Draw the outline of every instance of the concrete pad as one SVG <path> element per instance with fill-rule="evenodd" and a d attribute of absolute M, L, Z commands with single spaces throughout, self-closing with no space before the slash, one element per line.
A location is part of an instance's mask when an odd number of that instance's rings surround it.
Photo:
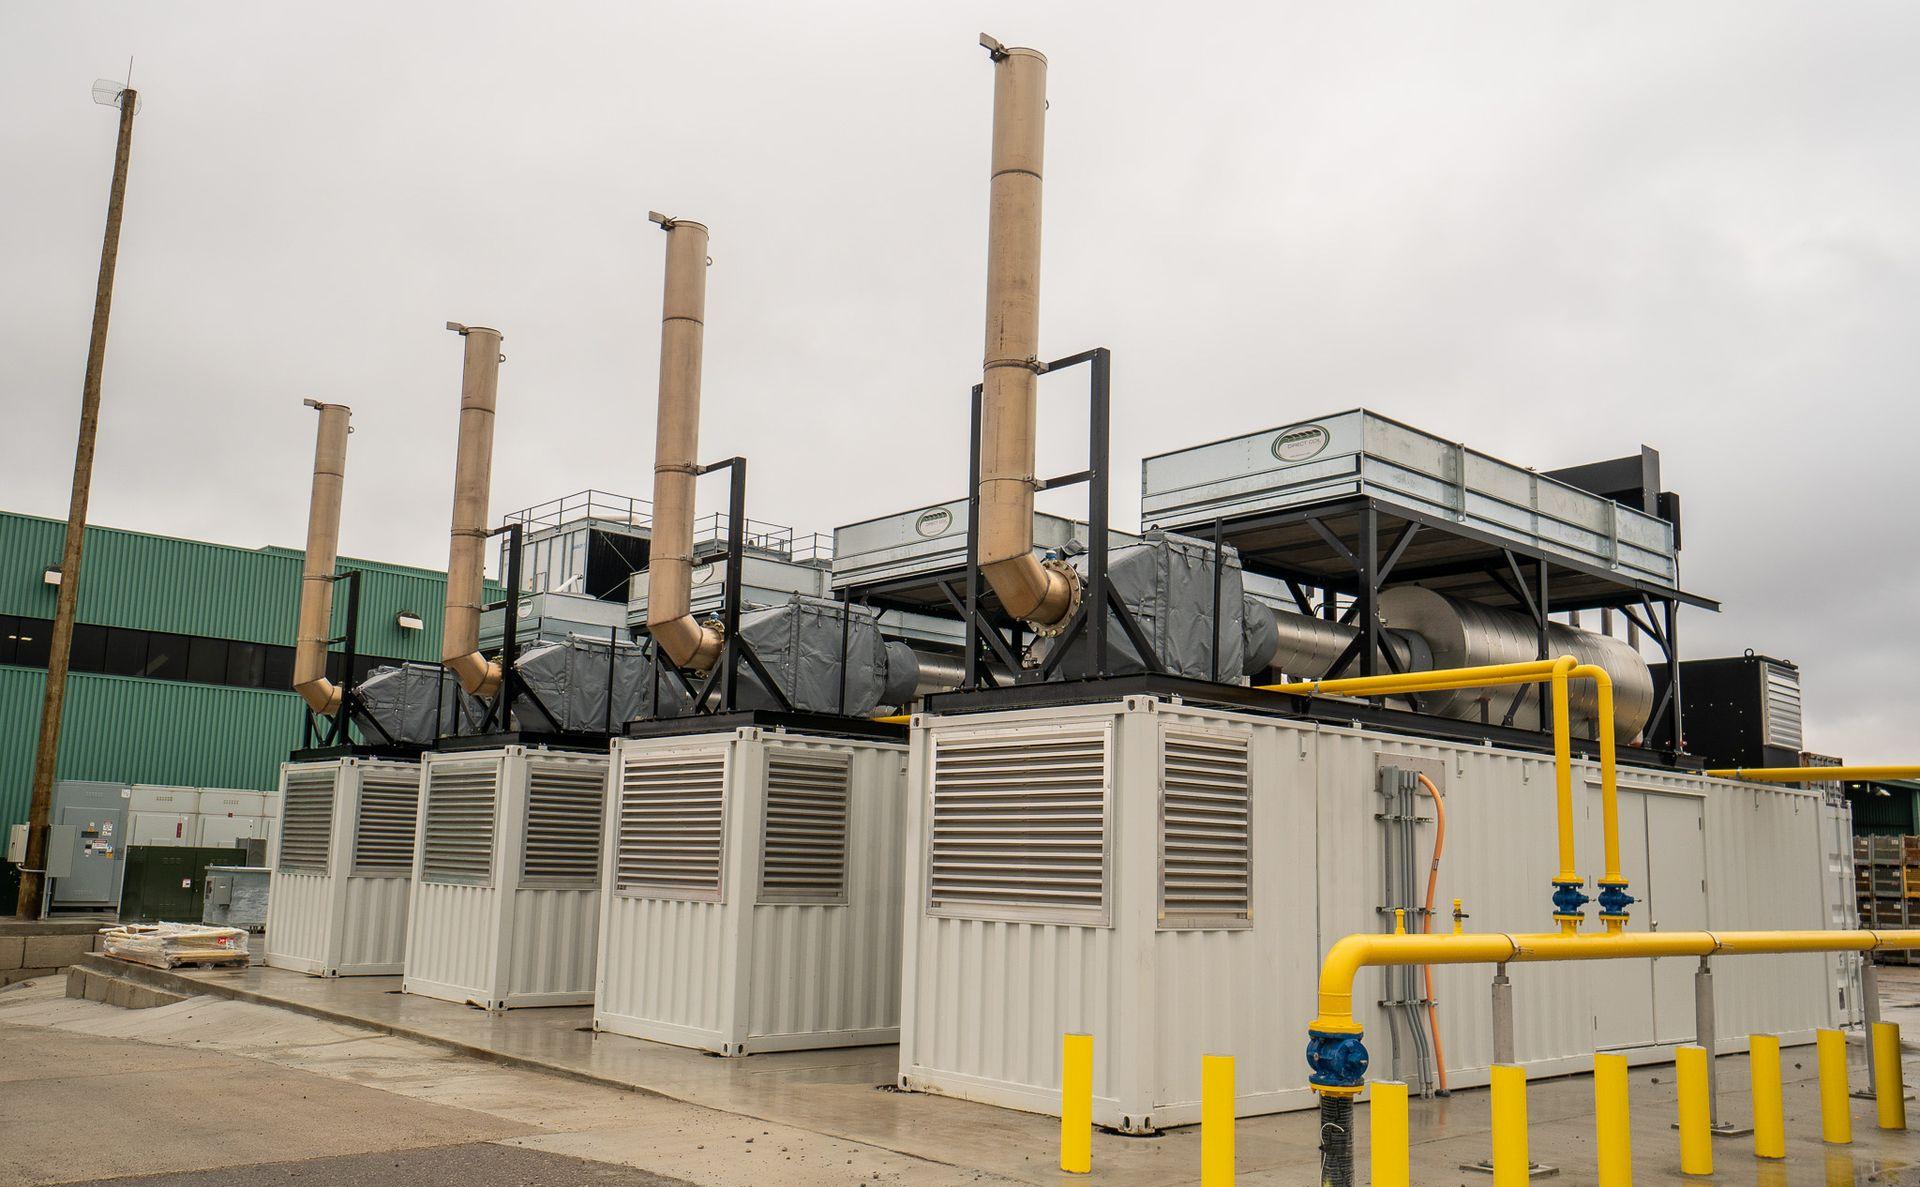
<path fill-rule="evenodd" d="M 688 1187 L 694 1185 L 628 1168 L 590 1163 L 558 1155 L 491 1144 L 480 1143 L 419 1150 L 343 1156 L 151 1177 L 112 1179 L 112 1187 L 313 1187 L 316 1183 L 337 1187 L 474 1187 L 479 1184 L 508 1184 L 518 1187 Z"/>
<path fill-rule="evenodd" d="M 13 1079 L 0 1099 L 0 1182 L 27 1185 L 60 1183 L 163 1170 L 192 1170 L 254 1163 L 260 1158 L 257 1135 L 272 1134 L 275 1158 L 293 1159 L 488 1140 L 525 1133 L 529 1127 L 471 1111 L 411 1101 L 395 1095 L 228 1056 L 149 1047 L 128 1041 L 43 1030 L 14 1031 L 0 1047 L 0 1058 L 11 1058 L 15 1049 L 32 1046 L 43 1074 Z M 182 1056 L 179 1066 L 121 1071 L 120 1061 L 143 1061 L 157 1051 Z M 139 1134 L 138 1141 L 76 1141 L 81 1127 L 102 1135 Z"/>

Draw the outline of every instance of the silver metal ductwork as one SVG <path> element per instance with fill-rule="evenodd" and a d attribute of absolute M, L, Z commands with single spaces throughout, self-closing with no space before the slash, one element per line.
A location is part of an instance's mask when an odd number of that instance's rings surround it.
<path fill-rule="evenodd" d="M 1397 586 L 1381 593 L 1381 614 L 1388 627 L 1417 634 L 1428 643 L 1434 669 L 1531 661 L 1538 656 L 1537 628 L 1529 618 L 1514 612 L 1458 599 L 1418 586 Z M 1622 640 L 1552 622 L 1548 628 L 1548 654 L 1567 654 L 1605 669 L 1614 682 L 1616 740 L 1625 742 L 1636 738 L 1650 719 L 1655 702 L 1651 670 L 1637 651 Z M 1457 718 L 1502 720 L 1513 691 L 1468 689 L 1420 695 L 1423 710 Z M 1597 698 L 1591 681 L 1573 681 L 1569 687 L 1569 711 L 1576 724 L 1592 722 L 1597 712 Z M 1539 728 L 1538 697 L 1524 697 L 1513 723 L 1523 728 Z"/>
<path fill-rule="evenodd" d="M 448 323 L 447 328 L 464 336 L 464 356 L 443 635 L 443 662 L 471 695 L 487 697 L 497 694 L 501 681 L 501 665 L 486 659 L 478 650 L 479 620 L 483 605 L 485 552 L 495 414 L 502 334 L 491 328 Z"/>
<path fill-rule="evenodd" d="M 341 707 L 342 690 L 327 678 L 326 667 L 331 631 L 332 593 L 343 491 L 345 458 L 351 426 L 351 408 L 308 399 L 303 402 L 320 413 L 312 478 L 308 532 L 304 556 L 292 686 L 315 714 L 336 714 Z"/>
<path fill-rule="evenodd" d="M 1380 635 L 1400 671 L 1417 671 L 1531 661 L 1538 657 L 1538 634 L 1532 620 L 1515 612 L 1458 599 L 1418 586 L 1401 586 L 1382 591 L 1381 615 L 1388 628 Z M 1627 743 L 1638 737 L 1652 714 L 1654 696 L 1651 669 L 1633 647 L 1618 639 L 1554 623 L 1549 625 L 1549 654 L 1567 654 L 1605 669 L 1615 684 L 1615 740 Z M 1316 679 L 1358 675 L 1358 665 L 1350 661 L 1340 673 L 1329 670 L 1359 633 L 1351 625 L 1262 606 L 1280 639 L 1268 667 L 1291 678 Z M 1458 719 L 1501 723 L 1517 692 L 1513 689 L 1465 689 L 1421 694 L 1414 699 L 1420 712 Z M 1598 701 L 1592 682 L 1576 680 L 1569 685 L 1569 710 L 1578 732 L 1593 732 Z M 1538 697 L 1529 693 L 1521 697 L 1512 725 L 1527 729 L 1539 729 Z"/>

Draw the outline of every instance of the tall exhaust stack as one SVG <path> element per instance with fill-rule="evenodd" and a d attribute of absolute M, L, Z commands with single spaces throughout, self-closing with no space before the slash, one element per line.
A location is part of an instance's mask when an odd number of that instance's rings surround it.
<path fill-rule="evenodd" d="M 648 216 L 668 233 L 662 313 L 653 498 L 653 528 L 648 571 L 648 629 L 676 666 L 704 673 L 718 661 L 723 642 L 718 631 L 696 621 L 691 612 L 691 589 L 695 484 L 698 473 L 699 408 L 702 370 L 708 234 L 706 225 L 653 212 Z"/>
<path fill-rule="evenodd" d="M 299 693 L 313 712 L 325 716 L 339 712 L 343 690 L 328 679 L 326 669 L 331 632 L 332 596 L 351 412 L 349 406 L 306 399 L 304 404 L 320 412 L 312 477 L 308 530 L 304 558 L 292 688 Z"/>
<path fill-rule="evenodd" d="M 462 335 L 465 342 L 443 640 L 443 662 L 470 695 L 489 697 L 498 693 L 502 677 L 499 663 L 488 661 L 479 651 L 479 621 L 483 606 L 485 545 L 489 535 L 487 525 L 493 439 L 502 335 L 495 329 L 447 323 L 447 328 Z"/>
<path fill-rule="evenodd" d="M 988 276 L 979 467 L 979 558 L 982 569 L 1007 612 L 1044 631 L 1069 619 L 1079 600 L 1079 579 L 1066 565 L 1042 564 L 1033 554 L 1036 413 L 1042 177 L 1047 59 L 1034 49 L 1004 46 L 984 33 L 980 39 L 995 63 Z"/>

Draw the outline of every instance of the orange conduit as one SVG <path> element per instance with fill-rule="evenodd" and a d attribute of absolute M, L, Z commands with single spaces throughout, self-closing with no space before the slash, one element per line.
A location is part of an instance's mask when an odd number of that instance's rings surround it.
<path fill-rule="evenodd" d="M 1444 846 L 1446 823 L 1444 804 L 1437 787 L 1425 774 L 1417 774 L 1418 781 L 1426 790 L 1433 802 L 1436 814 L 1436 833 L 1432 853 L 1423 916 L 1423 932 L 1431 934 L 1437 879 Z M 1431 964 L 1423 966 L 1424 987 L 1430 1033 L 1432 1037 L 1439 1090 L 1443 1094 L 1450 1091 L 1436 1009 Z"/>

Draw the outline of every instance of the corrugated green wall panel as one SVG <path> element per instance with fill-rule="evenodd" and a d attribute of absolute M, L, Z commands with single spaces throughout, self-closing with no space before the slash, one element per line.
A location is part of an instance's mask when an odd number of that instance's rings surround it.
<path fill-rule="evenodd" d="M 300 741 L 300 702 L 293 693 L 77 673 L 69 677 L 58 777 L 273 791 L 279 765 Z M 25 820 L 30 793 L 33 753 L 45 688 L 44 671 L 0 665 L 0 827 Z"/>
<path fill-rule="evenodd" d="M 291 646 L 293 642 L 302 553 L 282 547 L 254 550 L 89 526 L 82 572 L 79 617 L 82 622 Z M 341 567 L 362 569 L 361 654 L 438 661 L 445 578 L 429 571 L 342 558 Z M 59 562 L 65 530 L 63 521 L 0 512 L 0 612 L 52 618 L 56 590 L 43 582 L 44 569 Z M 403 610 L 421 615 L 426 629 L 411 632 L 396 627 L 394 619 Z M 344 598 L 336 598 L 334 630 L 344 632 Z M 488 586 L 489 601 L 505 595 L 498 586 Z"/>

